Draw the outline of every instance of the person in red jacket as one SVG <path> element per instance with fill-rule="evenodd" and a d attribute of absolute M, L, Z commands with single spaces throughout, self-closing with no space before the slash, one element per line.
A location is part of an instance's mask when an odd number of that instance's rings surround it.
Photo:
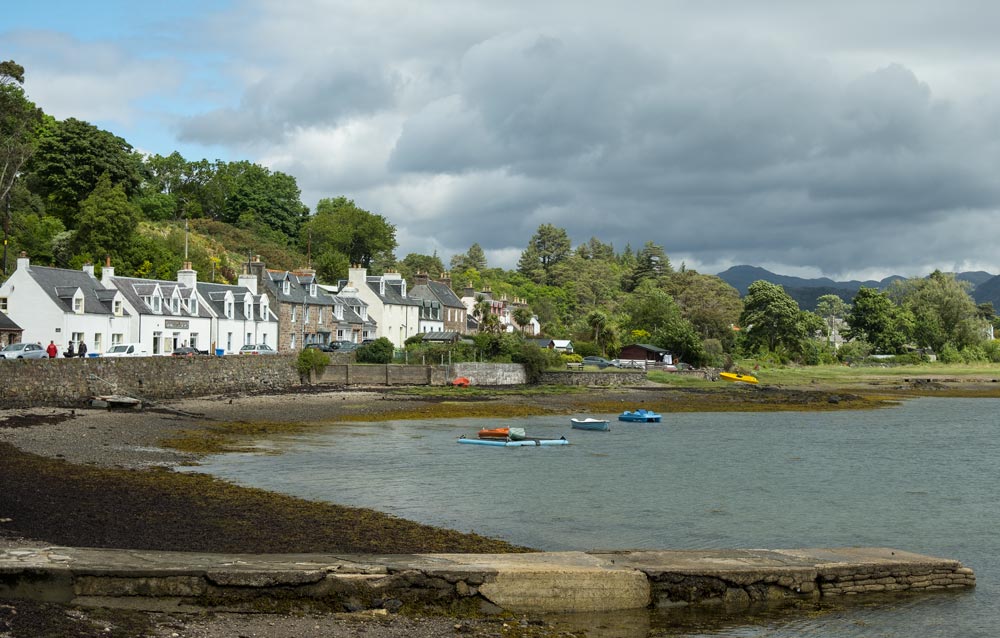
<path fill-rule="evenodd" d="M 58 353 L 58 349 L 56 345 L 55 347 L 54 341 L 50 340 L 50 344 L 47 346 L 46 351 L 50 359 L 51 358 L 56 358 Z"/>

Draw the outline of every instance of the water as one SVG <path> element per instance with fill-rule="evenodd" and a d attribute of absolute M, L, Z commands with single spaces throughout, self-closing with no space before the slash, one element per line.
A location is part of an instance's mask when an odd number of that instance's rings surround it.
<path fill-rule="evenodd" d="M 995 636 L 1000 634 L 1000 504 L 995 485 L 1000 469 L 1000 444 L 997 440 L 999 399 L 917 399 L 888 410 L 821 413 L 725 413 L 665 414 L 663 424 L 612 423 L 612 433 L 572 431 L 566 417 L 504 419 L 502 425 L 522 426 L 533 436 L 568 436 L 572 445 L 536 448 L 500 448 L 455 444 L 456 437 L 500 424 L 484 418 L 339 425 L 321 431 L 260 442 L 285 453 L 274 456 L 237 454 L 211 457 L 198 469 L 237 483 L 340 504 L 373 508 L 419 522 L 478 533 L 545 550 L 653 548 L 781 548 L 839 546 L 886 546 L 960 560 L 977 572 L 978 586 L 973 592 L 902 598 L 874 604 L 856 604 L 822 614 L 788 614 L 672 628 L 671 620 L 653 618 L 637 633 L 616 633 L 611 619 L 606 635 L 847 636 L 910 637 Z"/>

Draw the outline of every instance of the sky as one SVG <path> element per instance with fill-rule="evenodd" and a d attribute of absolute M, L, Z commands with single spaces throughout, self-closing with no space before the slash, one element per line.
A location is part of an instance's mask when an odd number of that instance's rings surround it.
<path fill-rule="evenodd" d="M 931 270 L 1000 272 L 1000 44 L 1000 3 L 984 0 L 840 0 L 833 2 L 714 0 L 523 1 L 440 0 L 424 3 L 395 0 L 175 0 L 169 3 L 52 0 L 6 6 L 0 18 L 0 56 L 25 66 L 27 96 L 56 119 L 76 117 L 115 133 L 143 152 L 167 155 L 178 150 L 187 160 L 248 160 L 295 177 L 310 210 L 323 198 L 345 196 L 397 226 L 398 256 L 436 253 L 444 262 L 478 242 L 491 265 L 511 269 L 541 223 L 566 229 L 575 246 L 595 237 L 621 250 L 651 242 L 663 247 L 673 265 L 713 274 L 737 264 L 759 265 L 781 274 L 852 279 L 927 275 Z"/>

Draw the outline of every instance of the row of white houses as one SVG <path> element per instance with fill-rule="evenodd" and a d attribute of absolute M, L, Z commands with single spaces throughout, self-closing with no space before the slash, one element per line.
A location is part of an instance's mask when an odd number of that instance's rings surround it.
<path fill-rule="evenodd" d="M 102 354 L 115 344 L 134 343 L 146 354 L 163 356 L 182 346 L 230 354 L 249 344 L 266 344 L 279 351 L 294 352 L 311 343 L 356 342 L 385 336 L 397 347 L 416 334 L 442 333 L 463 334 L 476 330 L 466 298 L 459 298 L 451 289 L 450 280 L 434 281 L 421 274 L 410 290 L 407 281 L 394 272 L 370 277 L 364 267 L 352 267 L 338 286 L 319 285 L 313 270 L 284 271 L 267 269 L 259 259 L 248 262 L 236 285 L 201 282 L 188 262 L 173 281 L 118 277 L 110 261 L 104 265 L 98 277 L 92 264 L 77 270 L 32 265 L 23 253 L 14 272 L 0 287 L 0 312 L 22 330 L 19 340 L 47 344 L 52 340 L 63 353 L 71 343 L 77 351 L 82 341 L 90 354 Z M 537 333 L 537 322 L 533 321 L 528 333 Z"/>

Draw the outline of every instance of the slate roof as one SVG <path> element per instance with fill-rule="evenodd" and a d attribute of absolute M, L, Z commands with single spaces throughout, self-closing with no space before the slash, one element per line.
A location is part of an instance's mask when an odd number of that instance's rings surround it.
<path fill-rule="evenodd" d="M 419 299 L 413 299 L 402 296 L 402 280 L 385 280 L 384 294 L 380 294 L 380 288 L 379 284 L 381 277 L 377 276 L 369 276 L 366 282 L 370 289 L 381 299 L 384 304 L 398 305 L 419 306 L 423 306 L 423 300 Z"/>
<path fill-rule="evenodd" d="M 422 341 L 445 342 L 454 342 L 459 341 L 462 337 L 461 333 L 454 331 L 433 331 L 431 332 L 421 333 Z"/>
<path fill-rule="evenodd" d="M 113 314 L 113 309 L 110 299 L 105 295 L 99 293 L 105 290 L 98 280 L 84 271 L 38 266 L 29 266 L 27 272 L 31 277 L 59 308 L 66 312 L 73 312 L 72 301 L 72 296 L 78 288 L 82 291 L 84 298 L 84 312 L 90 314 Z"/>
<path fill-rule="evenodd" d="M 652 353 L 661 354 L 669 353 L 668 350 L 649 344 L 637 343 L 635 344 L 630 344 L 631 346 L 638 347 Z"/>
<path fill-rule="evenodd" d="M 198 291 L 206 301 L 218 317 L 226 317 L 225 310 L 225 299 L 227 292 L 231 292 L 234 300 L 234 313 L 233 318 L 239 320 L 256 320 L 260 315 L 260 302 L 263 295 L 253 295 L 249 289 L 243 286 L 223 284 L 197 282 Z M 250 293 L 253 300 L 252 309 L 253 317 L 245 317 L 243 298 Z M 268 321 L 277 321 L 277 317 L 268 305 Z"/>
<path fill-rule="evenodd" d="M 315 275 L 300 274 L 289 271 L 265 270 L 264 284 L 273 294 L 279 303 L 285 303 L 333 306 L 335 302 L 333 296 L 322 287 L 317 285 L 317 293 L 314 297 L 308 294 L 310 285 L 317 283 Z M 289 291 L 286 295 L 283 291 L 283 283 L 287 278 L 289 282 Z"/>
<path fill-rule="evenodd" d="M 207 308 L 202 304 L 198 303 L 198 315 L 194 315 L 189 312 L 186 303 L 182 303 L 178 312 L 173 312 L 170 307 L 170 302 L 176 289 L 179 293 L 182 300 L 189 300 L 196 292 L 187 286 L 174 281 L 141 279 L 114 276 L 111 281 L 133 307 L 141 314 L 154 314 L 159 316 L 204 317 L 210 316 Z M 161 306 L 161 312 L 157 313 L 143 301 L 142 297 L 152 295 L 156 288 L 159 284 L 163 299 Z"/>
<path fill-rule="evenodd" d="M 460 308 L 465 312 L 465 306 L 461 300 L 450 287 L 442 283 L 433 281 L 429 281 L 425 284 L 420 284 L 413 287 L 408 293 L 409 296 L 422 299 L 436 300 L 446 307 Z"/>
<path fill-rule="evenodd" d="M 21 332 L 24 330 L 19 326 L 4 313 L 0 312 L 0 331 L 9 332 Z"/>

